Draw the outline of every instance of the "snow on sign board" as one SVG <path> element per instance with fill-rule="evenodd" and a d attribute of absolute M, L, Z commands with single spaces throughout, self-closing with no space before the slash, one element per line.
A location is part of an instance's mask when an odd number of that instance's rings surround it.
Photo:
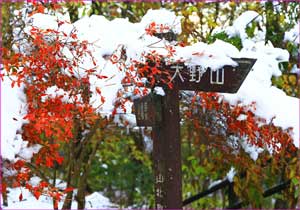
<path fill-rule="evenodd" d="M 210 68 L 204 68 L 201 66 L 185 66 L 183 63 L 179 64 L 173 64 L 168 66 L 162 67 L 167 70 L 171 76 L 171 81 L 175 83 L 179 90 L 190 90 L 212 92 L 236 93 L 248 74 L 255 63 L 257 59 L 243 58 L 231 58 L 239 64 L 236 66 L 225 65 L 224 67 L 215 70 Z"/>

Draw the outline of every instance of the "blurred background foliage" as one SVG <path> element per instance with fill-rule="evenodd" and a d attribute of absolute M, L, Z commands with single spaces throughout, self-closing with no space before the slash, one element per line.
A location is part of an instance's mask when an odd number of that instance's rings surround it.
<path fill-rule="evenodd" d="M 97 159 L 94 160 L 92 169 L 88 179 L 88 184 L 93 191 L 102 191 L 114 202 L 120 205 L 120 207 L 126 207 L 130 206 L 136 208 L 145 205 L 153 205 L 154 203 L 153 197 L 154 191 L 152 184 L 154 180 L 152 173 L 152 166 L 150 154 L 146 152 L 142 136 L 137 132 L 125 133 L 117 127 L 115 130 L 115 135 L 102 141 L 100 148 L 97 154 Z"/>
<path fill-rule="evenodd" d="M 272 79 L 273 84 L 285 91 L 288 95 L 300 98 L 299 83 L 299 75 L 290 74 L 295 65 L 299 67 L 299 45 L 289 41 L 284 41 L 284 33 L 294 27 L 299 18 L 299 2 L 285 2 L 275 3 L 268 1 L 264 3 L 256 2 L 246 2 L 242 3 L 232 2 L 221 3 L 223 2 L 208 3 L 192 1 L 187 3 L 179 2 L 110 2 L 92 1 L 91 7 L 85 7 L 83 3 L 73 2 L 63 3 L 70 15 L 70 21 L 74 22 L 83 16 L 102 15 L 111 20 L 117 18 L 126 18 L 133 22 L 139 22 L 149 9 L 155 9 L 166 8 L 184 17 L 182 21 L 182 32 L 177 40 L 187 45 L 198 41 L 211 43 L 218 39 L 228 42 L 241 49 L 242 43 L 240 37 L 230 37 L 221 29 L 232 24 L 235 19 L 246 10 L 254 10 L 263 17 L 263 21 L 266 27 L 266 42 L 271 41 L 274 46 L 283 48 L 288 50 L 290 54 L 290 62 L 280 64 L 283 75 Z M 235 177 L 235 193 L 243 200 L 248 200 L 248 207 L 281 208 L 294 208 L 299 195 L 299 189 L 298 185 L 296 157 L 286 158 L 283 153 L 281 159 L 274 159 L 267 153 L 262 153 L 255 163 L 244 151 L 240 150 L 238 156 L 203 143 L 203 137 L 189 118 L 183 115 L 183 123 L 181 129 L 182 151 L 183 197 L 186 198 L 208 188 L 211 183 L 215 180 L 223 179 L 233 165 L 239 173 Z M 123 207 L 153 207 L 154 201 L 152 162 L 152 154 L 146 151 L 146 146 L 142 135 L 138 132 L 126 132 L 121 128 L 114 128 L 114 132 L 102 141 L 100 148 L 92 164 L 92 168 L 88 178 L 88 192 L 101 191 L 113 201 Z M 23 3 L 2 3 L 2 46 L 9 48 L 12 46 L 12 25 L 14 11 L 22 7 Z M 188 206 L 192 208 L 223 208 L 228 205 L 227 188 L 210 195 Z M 273 186 L 290 177 L 293 181 L 291 187 L 286 189 L 279 193 L 266 199 L 261 196 L 263 190 Z M 261 25 L 250 23 L 246 30 L 249 37 L 253 36 L 254 30 L 260 30 Z M 188 103 L 182 102 L 181 107 L 189 107 Z M 42 3 L 46 6 L 50 7 L 50 3 Z"/>

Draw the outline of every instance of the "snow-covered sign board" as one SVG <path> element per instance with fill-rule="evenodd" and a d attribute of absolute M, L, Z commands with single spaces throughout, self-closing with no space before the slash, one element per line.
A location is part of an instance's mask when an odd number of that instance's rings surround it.
<path fill-rule="evenodd" d="M 214 69 L 208 68 L 206 69 L 201 66 L 185 66 L 183 63 L 174 65 L 167 66 L 163 69 L 167 69 L 171 76 L 171 81 L 176 83 L 176 86 L 181 90 L 187 90 L 200 91 L 213 92 L 232 93 L 236 93 L 243 82 L 256 61 L 256 59 L 244 58 L 233 58 L 231 59 L 238 63 L 238 66 L 231 66 L 227 65 L 222 68 L 213 70 Z"/>
<path fill-rule="evenodd" d="M 202 91 L 211 92 L 236 93 L 240 87 L 255 63 L 257 59 L 243 58 L 231 58 L 239 64 L 236 66 L 231 66 L 227 65 L 219 69 L 213 70 L 210 68 L 206 69 L 199 65 L 195 66 L 186 66 L 182 63 L 180 63 L 162 67 L 162 69 L 167 70 L 171 77 L 171 82 L 175 83 L 177 89 L 182 90 Z M 162 119 L 161 114 L 161 97 L 157 95 L 150 94 L 150 95 L 134 100 L 134 105 L 137 123 L 138 126 L 156 126 L 160 124 Z"/>

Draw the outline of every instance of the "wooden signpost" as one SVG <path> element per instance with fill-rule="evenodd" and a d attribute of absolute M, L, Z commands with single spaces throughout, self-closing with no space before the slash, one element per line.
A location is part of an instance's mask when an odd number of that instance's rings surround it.
<path fill-rule="evenodd" d="M 152 126 L 153 150 L 155 184 L 155 207 L 158 209 L 182 209 L 182 190 L 181 167 L 181 153 L 180 130 L 179 101 L 179 90 L 188 90 L 212 92 L 236 93 L 254 64 L 256 60 L 247 58 L 233 58 L 239 65 L 235 67 L 231 66 L 224 66 L 223 68 L 215 70 L 208 69 L 204 69 L 200 66 L 187 67 L 182 64 L 174 64 L 163 68 L 170 73 L 173 84 L 173 89 L 165 88 L 165 97 L 156 96 L 151 94 L 135 101 L 135 107 L 138 126 Z"/>
<path fill-rule="evenodd" d="M 178 87 L 179 90 L 187 90 L 198 91 L 213 92 L 232 93 L 236 93 L 247 76 L 249 72 L 254 64 L 256 60 L 247 58 L 231 58 L 239 64 L 235 67 L 231 66 L 225 66 L 219 69 L 211 70 L 210 68 L 206 69 L 200 66 L 196 66 L 188 67 L 183 64 L 178 64 L 169 66 L 165 66 L 170 74 L 174 76 L 172 78 Z"/>

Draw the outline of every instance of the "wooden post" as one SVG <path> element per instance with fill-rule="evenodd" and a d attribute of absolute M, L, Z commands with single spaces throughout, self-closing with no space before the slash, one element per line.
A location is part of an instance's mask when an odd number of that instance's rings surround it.
<path fill-rule="evenodd" d="M 178 88 L 174 88 L 171 90 L 165 90 L 166 95 L 163 97 L 162 112 L 163 117 L 162 126 L 158 126 L 153 128 L 153 137 L 154 145 L 153 143 L 154 159 L 155 181 L 155 194 L 156 208 L 177 209 L 182 209 L 182 191 L 181 168 L 181 154 L 180 131 L 179 101 L 179 92 Z"/>
<path fill-rule="evenodd" d="M 161 130 L 161 126 L 154 126 L 153 129 L 152 134 L 153 144 L 154 174 L 155 182 L 154 180 L 155 200 L 155 208 L 157 209 L 161 209 L 166 208 L 166 202 L 165 197 L 166 193 L 164 185 L 166 176 L 165 175 L 165 163 L 163 150 L 164 144 L 163 138 Z"/>
<path fill-rule="evenodd" d="M 164 185 L 166 192 L 166 209 L 182 209 L 182 190 L 181 167 L 181 153 L 180 130 L 180 126 L 179 103 L 179 90 L 176 86 L 171 90 L 165 90 L 166 94 L 163 101 L 163 126 L 162 130 L 164 137 L 164 144 L 163 151 L 165 158 L 165 163 L 166 179 Z"/>

